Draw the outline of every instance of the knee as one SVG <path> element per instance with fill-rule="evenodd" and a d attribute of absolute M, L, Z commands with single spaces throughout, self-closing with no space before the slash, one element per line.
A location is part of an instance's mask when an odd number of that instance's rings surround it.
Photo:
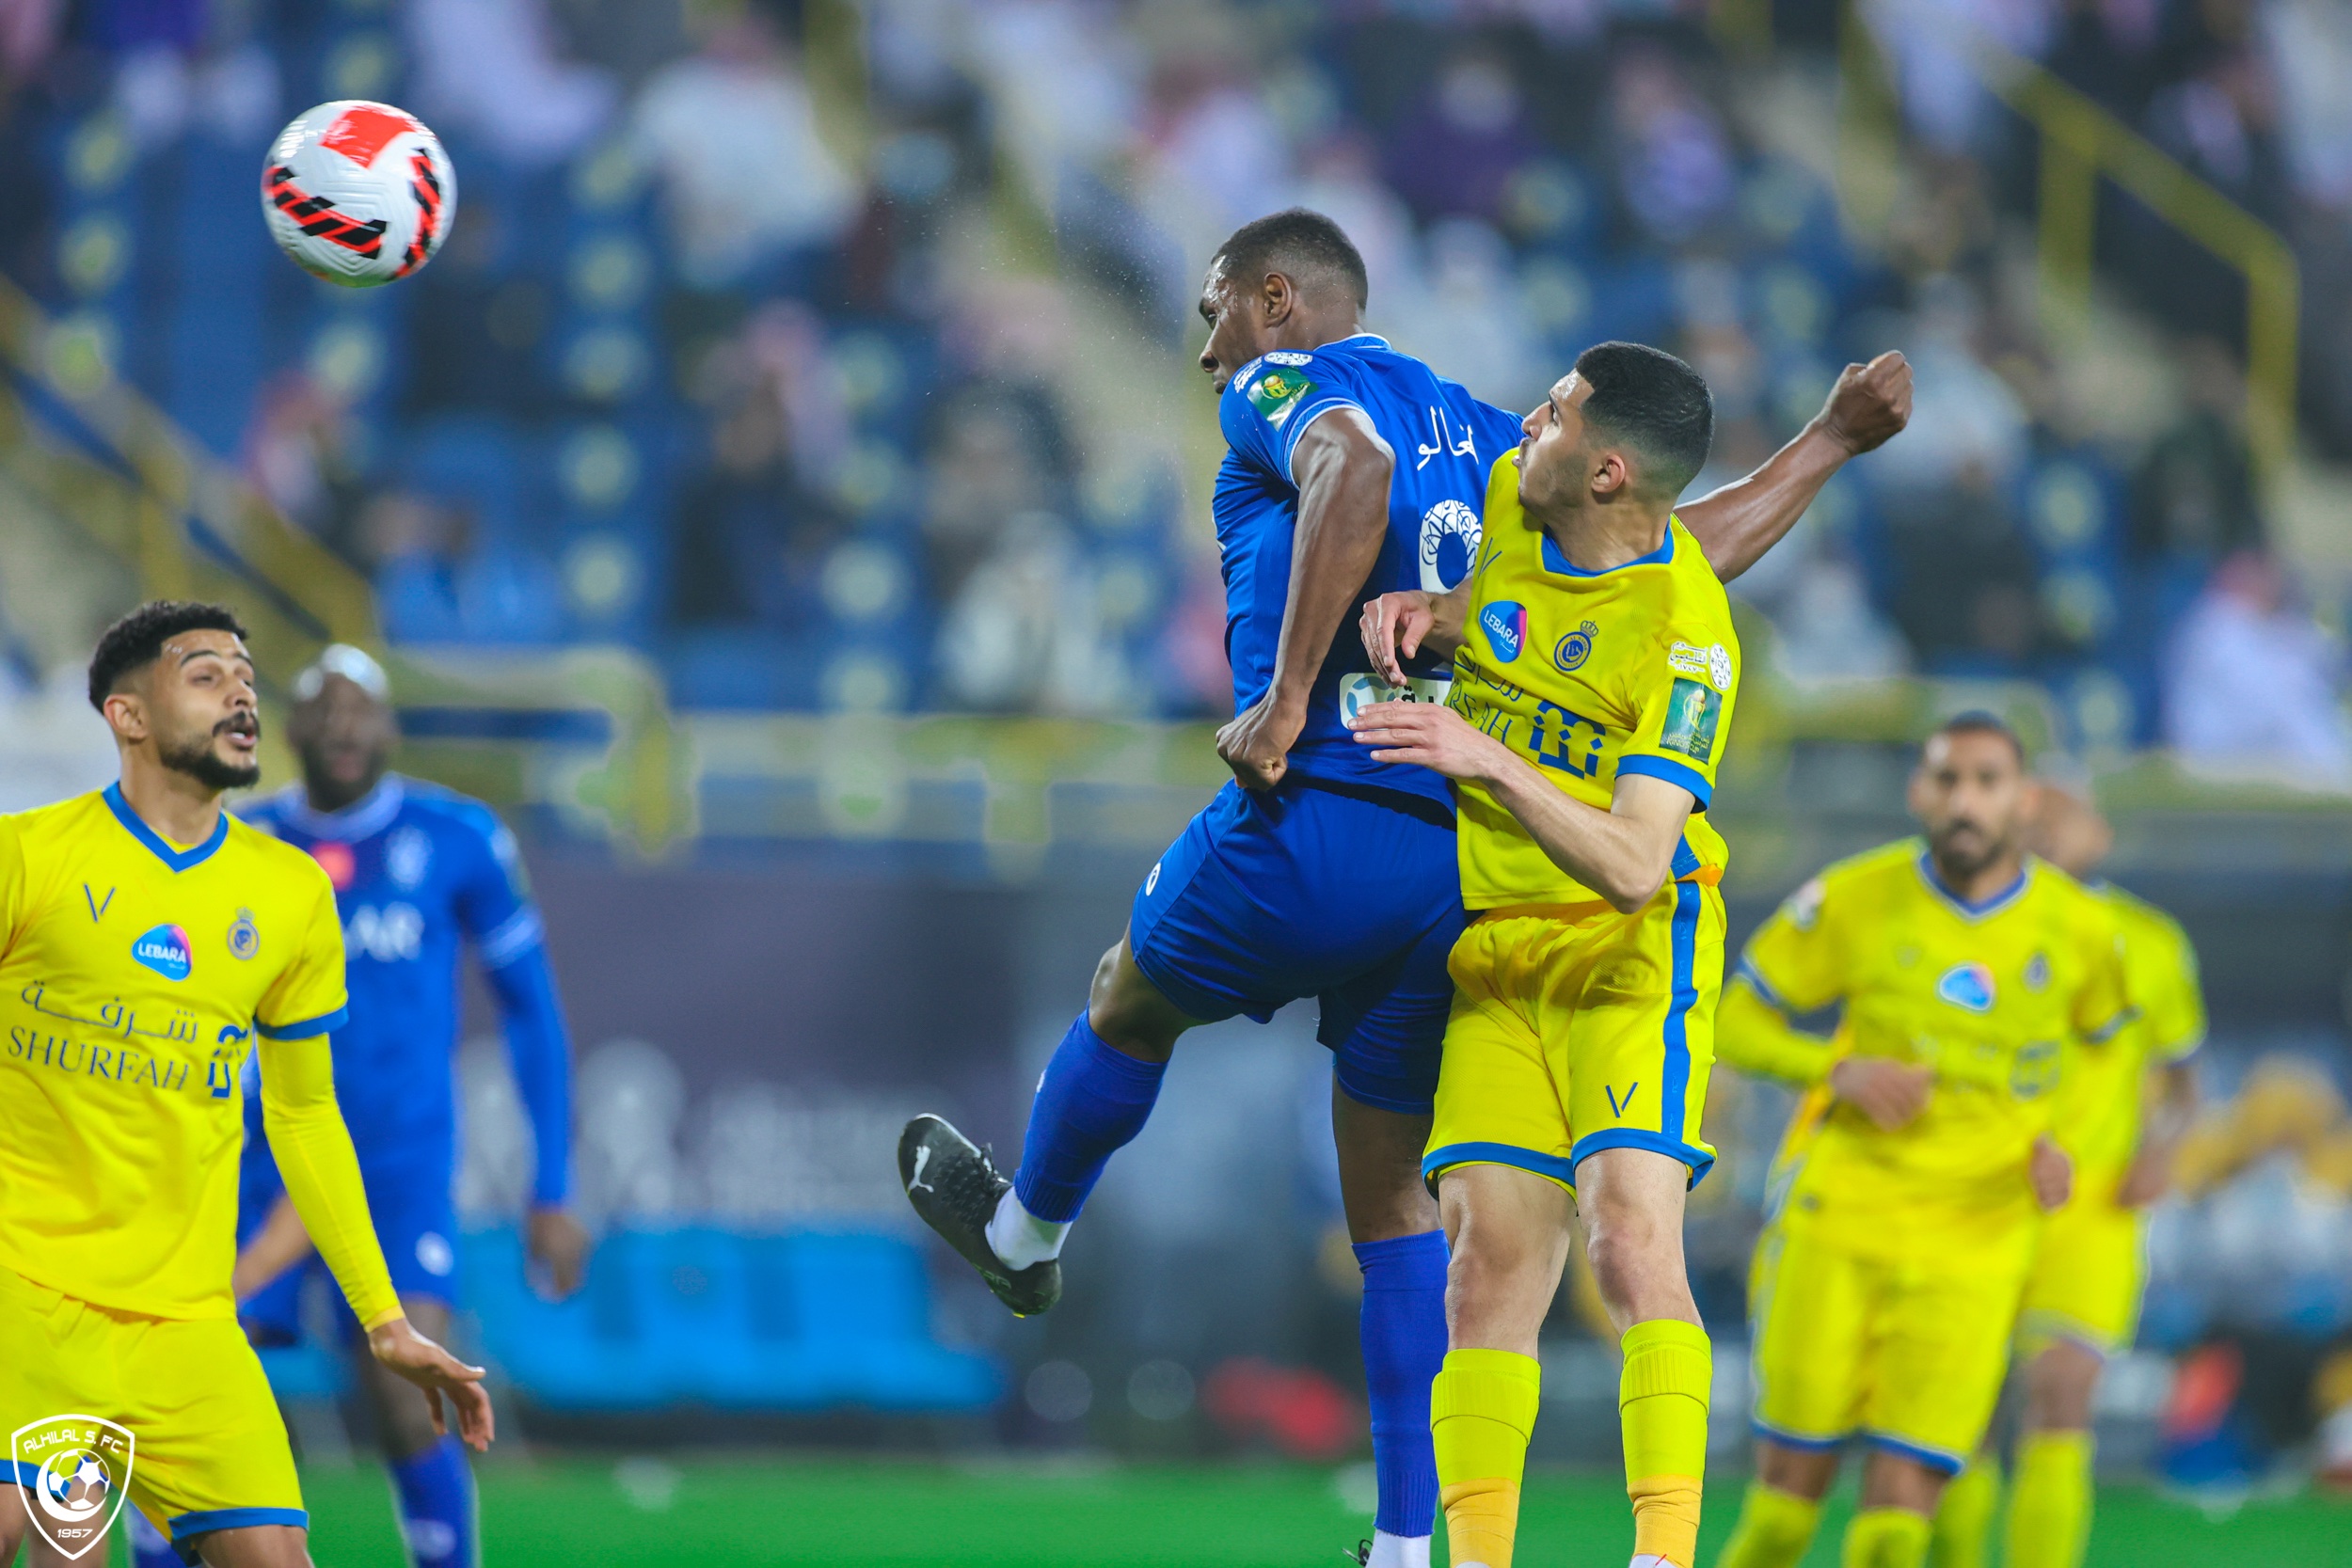
<path fill-rule="evenodd" d="M 1169 1006 L 1134 962 L 1123 940 L 1102 956 L 1089 989 L 1088 1021 L 1097 1037 L 1116 1050 L 1142 1060 L 1166 1062 L 1172 1054 L 1173 1044 L 1182 1028 Z"/>
<path fill-rule="evenodd" d="M 1656 1216 L 1631 1208 L 1615 1208 L 1588 1214 L 1585 1226 L 1587 1258 L 1604 1300 L 1613 1305 L 1629 1303 L 1678 1264 L 1678 1237 L 1660 1225 Z"/>

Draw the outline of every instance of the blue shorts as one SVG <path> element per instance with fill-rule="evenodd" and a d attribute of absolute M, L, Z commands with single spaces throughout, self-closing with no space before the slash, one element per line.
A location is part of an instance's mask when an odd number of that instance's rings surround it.
<path fill-rule="evenodd" d="M 1129 945 L 1138 968 L 1175 1006 L 1201 1022 L 1246 1015 L 1263 1022 L 1289 1001 L 1314 995 L 1323 1008 L 1317 1037 L 1335 1053 L 1337 1083 L 1353 1100 L 1376 1108 L 1419 1115 L 1432 1110 L 1452 989 L 1446 959 L 1464 925 L 1454 834 L 1446 806 L 1422 798 L 1294 778 L 1263 795 L 1228 784 L 1152 867 L 1132 905 Z"/>
<path fill-rule="evenodd" d="M 456 1230 L 451 1179 L 446 1171 L 413 1174 L 363 1171 L 363 1182 L 373 1225 L 394 1288 L 403 1297 L 421 1294 L 453 1307 L 458 1304 Z M 346 1331 L 358 1332 L 347 1304 L 333 1287 L 323 1259 L 313 1252 L 238 1307 L 238 1313 L 262 1343 L 291 1343 L 302 1337 L 300 1300 L 306 1280 L 314 1273 L 327 1279 Z"/>

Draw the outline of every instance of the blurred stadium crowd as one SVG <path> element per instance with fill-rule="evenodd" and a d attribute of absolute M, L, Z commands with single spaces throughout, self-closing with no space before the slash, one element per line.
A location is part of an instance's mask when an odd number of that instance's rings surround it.
<path fill-rule="evenodd" d="M 1920 673 L 2043 680 L 2082 743 L 2149 744 L 2352 782 L 2352 739 L 2336 715 L 2338 603 L 2301 603 L 2249 467 L 2243 412 L 2244 287 L 2228 268 L 2120 197 L 2100 242 L 2134 303 L 2088 352 L 2058 356 L 2039 325 L 2031 275 L 2032 139 L 1950 44 L 1957 25 L 2039 58 L 2291 240 L 2305 272 L 2304 436 L 2323 454 L 2352 451 L 2352 22 L 2324 0 L 1902 0 L 1871 8 L 1907 127 L 1883 234 L 1855 243 L 1832 195 L 1836 4 L 1558 0 L 1311 6 L 939 0 L 640 6 L 607 0 L 461 0 L 276 7 L 260 0 L 11 5 L 1 263 L 293 515 L 372 577 L 397 641 L 518 645 L 626 641 L 660 657 L 677 706 L 1208 715 L 1227 701 L 1205 497 L 1211 400 L 1179 367 L 1204 259 L 1238 222 L 1293 201 L 1330 211 L 1368 254 L 1374 325 L 1501 404 L 1527 404 L 1581 344 L 1617 335 L 1677 346 L 1708 374 L 1722 411 L 1713 478 L 1742 472 L 1810 415 L 1838 363 L 1901 345 L 1920 372 L 1914 432 L 1842 481 L 1742 592 L 1774 626 L 1773 661 L 1798 683 Z M 446 255 L 411 288 L 344 296 L 271 261 L 246 208 L 257 148 L 301 102 L 342 95 L 398 99 L 428 119 L 456 158 L 463 213 Z M 1770 61 L 1724 44 L 1751 11 L 1780 39 Z M 1006 261 L 1060 262 L 1059 286 Z"/>

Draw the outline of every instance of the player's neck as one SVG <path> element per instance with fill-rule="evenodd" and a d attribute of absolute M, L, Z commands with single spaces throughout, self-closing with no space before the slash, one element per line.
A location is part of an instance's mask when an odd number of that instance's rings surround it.
<path fill-rule="evenodd" d="M 1583 573 L 1604 572 L 1653 554 L 1664 544 L 1669 527 L 1670 510 L 1653 512 L 1629 502 L 1612 505 L 1588 505 L 1534 514 L 1571 565 Z"/>
<path fill-rule="evenodd" d="M 1982 904 L 2004 893 L 2015 883 L 2023 872 L 2023 853 L 2012 849 L 1973 872 L 1962 873 L 1931 856 L 1938 879 L 1952 895 L 1969 905 Z"/>
<path fill-rule="evenodd" d="M 1269 347 L 1274 350 L 1309 352 L 1361 334 L 1363 330 L 1359 314 L 1353 309 L 1296 309 L 1272 333 Z"/>
<path fill-rule="evenodd" d="M 176 847 L 188 848 L 206 843 L 219 824 L 222 793 L 189 774 L 167 767 L 142 750 L 123 752 L 119 785 L 123 800 L 147 827 Z"/>
<path fill-rule="evenodd" d="M 373 794 L 385 776 L 383 769 L 371 774 L 354 787 L 333 780 L 305 777 L 305 799 L 310 809 L 322 815 L 330 815 L 346 810 L 366 800 Z"/>

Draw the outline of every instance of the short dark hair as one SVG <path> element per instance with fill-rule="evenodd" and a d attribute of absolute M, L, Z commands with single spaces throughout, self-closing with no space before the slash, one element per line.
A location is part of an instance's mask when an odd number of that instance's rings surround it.
<path fill-rule="evenodd" d="M 156 600 L 141 605 L 111 625 L 100 638 L 89 666 L 87 695 L 92 706 L 103 712 L 106 698 L 115 693 L 123 678 L 154 662 L 169 640 L 187 631 L 201 629 L 226 631 L 244 641 L 248 634 L 232 610 L 221 605 L 192 601 Z"/>
<path fill-rule="evenodd" d="M 1967 735 L 1994 735 L 2005 740 L 2012 750 L 2021 768 L 2028 761 L 2026 745 L 2014 727 L 1998 715 L 1985 709 L 1970 709 L 1952 716 L 1938 725 L 1930 737 Z"/>
<path fill-rule="evenodd" d="M 1677 496 L 1705 465 L 1711 446 L 1713 417 L 1711 395 L 1704 380 L 1691 365 L 1672 355 L 1647 345 L 1613 341 L 1588 347 L 1576 360 L 1573 371 L 1593 389 L 1581 409 L 1583 420 L 1604 436 L 1634 446 L 1654 467 L 1654 481 L 1671 496 Z"/>
<path fill-rule="evenodd" d="M 1346 285 L 1359 309 L 1368 302 L 1368 274 L 1362 257 L 1340 225 L 1327 216 L 1304 208 L 1292 208 L 1253 220 L 1238 229 L 1217 251 L 1231 276 L 1248 278 L 1252 286 L 1268 273 L 1277 272 L 1303 280 L 1317 273 Z"/>

